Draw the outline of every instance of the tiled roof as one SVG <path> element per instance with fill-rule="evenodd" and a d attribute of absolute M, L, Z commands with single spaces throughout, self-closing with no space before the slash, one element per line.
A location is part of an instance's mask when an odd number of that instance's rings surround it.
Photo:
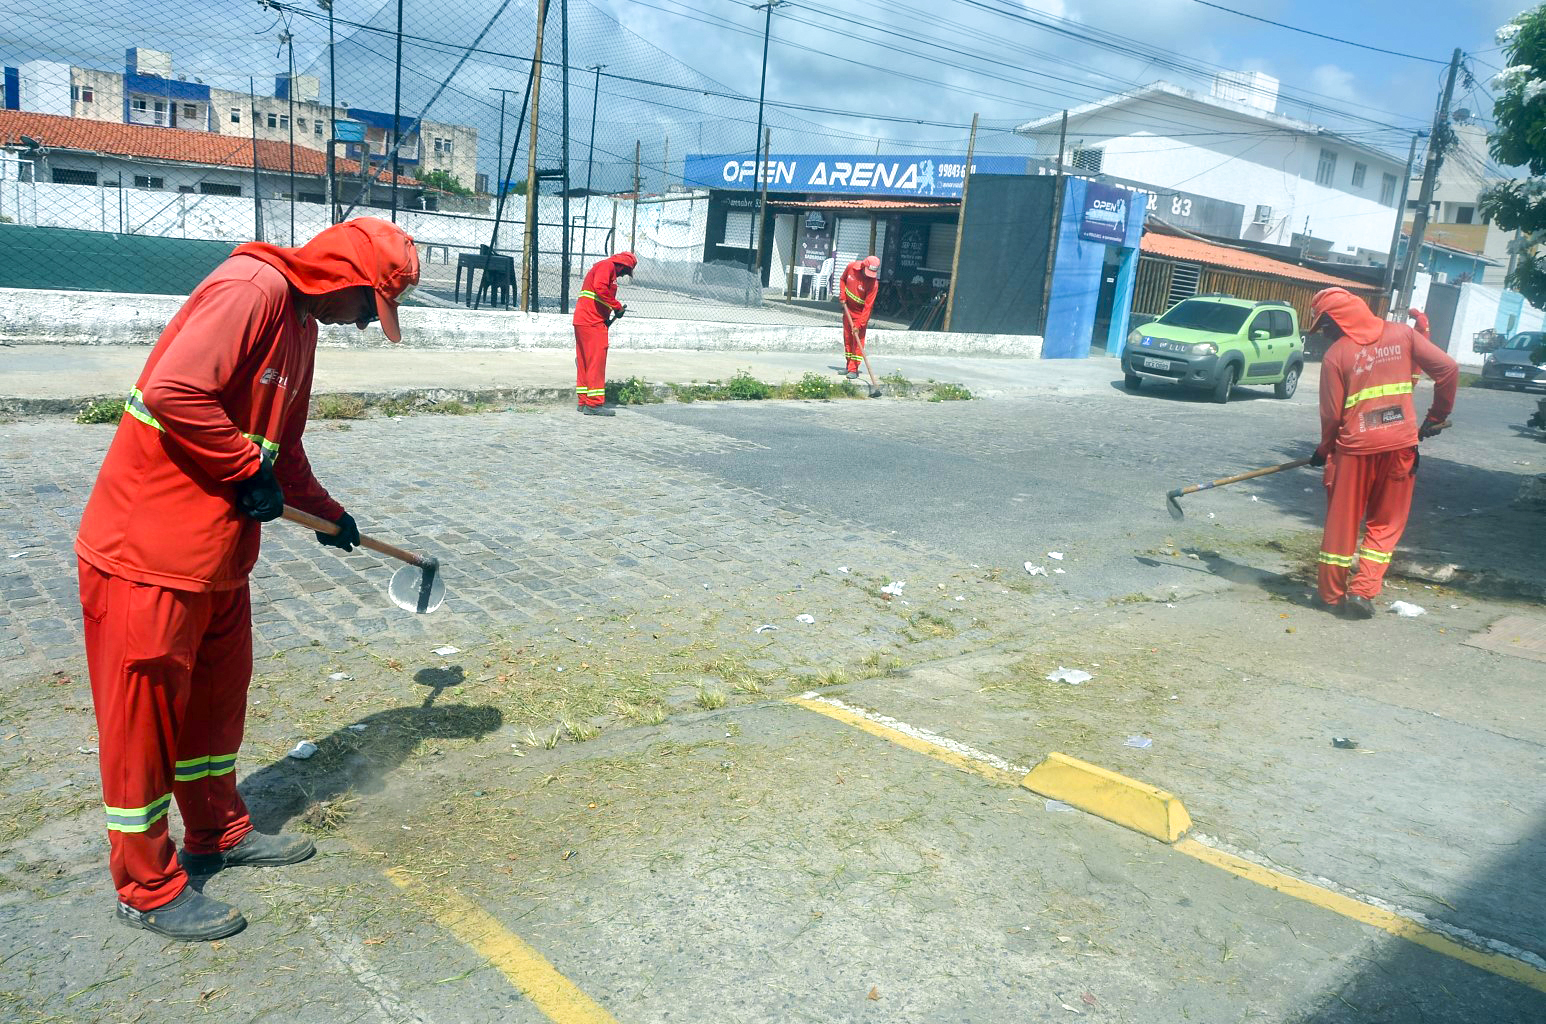
<path fill-rule="evenodd" d="M 1267 275 L 1331 287 L 1338 286 L 1355 291 L 1368 291 L 1371 287 L 1367 283 L 1338 277 L 1277 260 L 1259 254 L 1182 237 L 1146 231 L 1141 238 L 1140 251 L 1159 256 L 1228 269 Z"/>
<path fill-rule="evenodd" d="M 253 142 L 250 137 L 231 136 L 165 127 L 116 123 L 14 110 L 0 110 L 0 147 L 23 146 L 20 136 L 26 135 L 52 150 L 63 150 L 227 168 L 251 168 L 253 164 Z M 261 170 L 287 173 L 290 166 L 290 148 L 286 142 L 257 140 L 258 165 Z M 326 154 L 321 151 L 295 146 L 295 167 L 296 173 L 322 177 L 326 172 Z M 360 173 L 358 162 L 340 157 L 336 162 L 339 175 Z M 399 184 L 418 184 L 408 177 L 399 177 Z"/>

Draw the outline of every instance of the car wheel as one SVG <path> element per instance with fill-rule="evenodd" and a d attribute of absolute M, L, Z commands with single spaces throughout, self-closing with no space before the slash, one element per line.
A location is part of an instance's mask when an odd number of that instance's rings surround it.
<path fill-rule="evenodd" d="M 1124 384 L 1127 390 L 1136 392 L 1141 389 L 1142 380 L 1141 376 L 1133 373 L 1126 373 L 1124 376 Z"/>
<path fill-rule="evenodd" d="M 1275 396 L 1280 399 L 1290 399 L 1296 393 L 1302 368 L 1299 364 L 1294 364 L 1289 367 L 1283 380 L 1275 385 Z"/>
<path fill-rule="evenodd" d="M 1226 404 L 1229 400 L 1231 392 L 1239 377 L 1239 368 L 1237 364 L 1231 363 L 1221 371 L 1212 393 L 1212 400 L 1218 404 Z"/>

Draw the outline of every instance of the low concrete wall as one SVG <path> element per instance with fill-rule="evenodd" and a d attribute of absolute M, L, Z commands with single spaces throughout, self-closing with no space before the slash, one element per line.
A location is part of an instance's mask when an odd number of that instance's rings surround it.
<path fill-rule="evenodd" d="M 0 342 L 19 345 L 152 345 L 186 297 L 0 288 Z M 574 344 L 568 315 L 405 306 L 401 313 L 405 347 L 420 349 L 563 349 Z M 625 317 L 610 330 L 610 346 L 615 349 L 666 349 L 700 351 L 841 352 L 841 327 L 785 326 L 653 319 Z M 1033 336 L 920 332 L 876 329 L 869 332 L 869 345 L 891 355 L 957 355 L 1040 358 L 1041 338 Z M 352 327 L 323 326 L 319 344 L 331 347 L 374 347 L 388 344 L 377 330 L 361 332 Z"/>

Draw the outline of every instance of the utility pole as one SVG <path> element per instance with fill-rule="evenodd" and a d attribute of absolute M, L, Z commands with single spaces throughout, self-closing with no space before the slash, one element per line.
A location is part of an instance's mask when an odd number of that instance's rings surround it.
<path fill-rule="evenodd" d="M 599 105 L 599 86 L 600 72 L 606 65 L 598 64 L 589 68 L 595 75 L 593 90 L 593 105 L 588 157 L 587 162 L 586 193 L 584 211 L 585 228 L 582 237 L 582 262 L 588 258 L 589 207 L 592 185 L 594 154 L 594 144 L 598 103 Z"/>
<path fill-rule="evenodd" d="M 771 15 L 774 8 L 780 4 L 783 0 L 768 0 L 752 9 L 765 11 L 764 44 L 758 105 L 757 130 L 754 140 L 754 210 L 749 231 L 748 248 L 754 250 L 748 266 L 752 266 L 761 250 L 756 246 L 756 232 L 761 210 L 755 190 L 757 175 L 758 154 L 763 137 L 763 127 L 767 64 L 771 26 Z"/>
<path fill-rule="evenodd" d="M 945 332 L 950 332 L 957 282 L 965 217 L 978 123 L 978 114 L 974 113 L 966 160 L 963 171 L 962 194 L 954 245 L 950 282 L 948 286 L 946 306 L 942 327 Z"/>
<path fill-rule="evenodd" d="M 1398 259 L 1405 210 L 1418 142 L 1426 133 L 1417 131 L 1413 136 L 1410 148 L 1396 213 L 1391 243 L 1384 273 L 1382 292 L 1382 299 L 1388 304 L 1392 303 L 1396 264 Z M 1395 305 L 1390 305 L 1387 309 L 1387 316 L 1395 312 Z M 1404 322 L 1403 316 L 1399 322 Z"/>
<path fill-rule="evenodd" d="M 1051 204 L 1049 240 L 1046 265 L 1041 323 L 1040 328 L 1044 336 L 1046 331 L 1060 229 L 1064 177 L 1063 173 L 1068 114 L 1066 109 L 1062 115 L 1053 195 Z"/>
<path fill-rule="evenodd" d="M 532 69 L 528 147 L 528 164 L 525 225 L 522 264 L 522 311 L 531 311 L 532 285 L 534 270 L 533 254 L 538 237 L 536 222 L 538 185 L 536 171 L 542 51 L 548 0 L 538 0 L 537 22 Z"/>
<path fill-rule="evenodd" d="M 255 88 L 253 78 L 249 76 L 249 90 L 253 175 L 254 221 L 254 240 L 263 241 L 263 220 L 259 170 L 259 155 L 257 135 L 257 121 L 258 115 L 255 99 Z"/>
<path fill-rule="evenodd" d="M 336 107 L 336 74 L 334 20 L 334 0 L 317 0 L 319 6 L 327 12 L 329 32 L 329 68 L 330 98 L 329 121 L 327 128 L 326 183 L 326 199 L 329 210 L 329 224 L 337 223 L 338 209 L 336 190 L 336 158 L 334 142 L 337 112 Z"/>
<path fill-rule="evenodd" d="M 636 245 L 637 211 L 640 197 L 640 174 L 641 140 L 636 140 L 636 148 L 633 175 L 632 221 L 630 229 L 630 243 L 628 251 L 633 252 L 637 258 Z"/>
<path fill-rule="evenodd" d="M 391 221 L 397 223 L 399 160 L 401 141 L 401 96 L 404 0 L 397 0 L 397 13 L 394 115 L 391 161 Z"/>
<path fill-rule="evenodd" d="M 754 223 L 755 253 L 754 275 L 759 295 L 762 285 L 762 237 L 761 223 Z M 768 176 L 764 175 L 762 179 L 759 204 L 756 216 L 760 219 L 764 214 L 768 189 Z M 771 141 L 771 128 L 764 128 L 762 159 L 765 167 L 769 157 Z"/>
<path fill-rule="evenodd" d="M 288 108 L 289 177 L 288 181 L 290 202 L 289 245 L 293 247 L 295 243 L 295 216 L 296 192 L 295 169 L 295 68 L 293 44 L 293 35 L 286 25 L 286 31 L 281 34 L 281 40 L 288 48 L 288 75 L 286 92 Z"/>
<path fill-rule="evenodd" d="M 561 0 L 562 72 L 563 93 L 562 104 L 562 178 L 561 211 L 562 231 L 560 287 L 560 311 L 569 309 L 569 290 L 571 265 L 570 182 L 569 39 L 568 0 Z"/>
<path fill-rule="evenodd" d="M 1447 125 L 1450 104 L 1463 52 L 1457 47 L 1453 53 L 1445 86 L 1430 135 L 1424 176 L 1403 272 L 1397 308 L 1404 309 L 1409 307 L 1419 257 L 1429 217 L 1429 212 L 1438 172 L 1443 160 L 1445 144 L 1451 130 Z"/>

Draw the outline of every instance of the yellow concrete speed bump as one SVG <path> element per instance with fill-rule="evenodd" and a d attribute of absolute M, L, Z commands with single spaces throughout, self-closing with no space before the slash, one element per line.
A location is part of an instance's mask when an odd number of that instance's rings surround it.
<path fill-rule="evenodd" d="M 1167 843 L 1175 842 L 1191 828 L 1192 820 L 1178 797 L 1160 789 L 1064 754 L 1052 752 L 1026 775 L 1021 783 L 1026 788 L 1047 798 L 1059 800 L 1092 814 Z"/>

